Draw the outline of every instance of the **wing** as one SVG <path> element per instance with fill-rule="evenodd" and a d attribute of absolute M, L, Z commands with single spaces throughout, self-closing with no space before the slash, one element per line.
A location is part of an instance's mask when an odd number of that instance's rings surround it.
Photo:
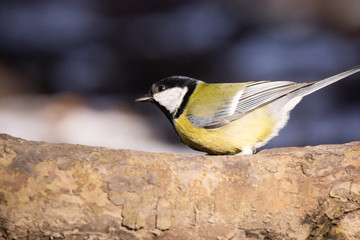
<path fill-rule="evenodd" d="M 303 83 L 299 83 L 284 81 L 277 81 L 273 82 L 269 81 L 261 81 L 259 82 L 253 82 L 247 83 L 247 85 L 240 90 L 237 90 L 236 94 L 227 95 L 226 101 L 219 101 L 222 107 L 212 108 L 216 111 L 210 111 L 210 113 L 207 117 L 196 114 L 196 111 L 189 111 L 187 117 L 196 126 L 208 129 L 212 129 L 222 127 L 252 111 L 290 93 L 299 89 L 313 84 L 313 82 Z M 203 109 L 207 109 L 210 107 L 204 103 L 199 105 Z M 222 94 L 217 93 L 218 95 L 223 96 Z"/>
<path fill-rule="evenodd" d="M 245 114 L 257 108 L 267 104 L 294 91 L 305 87 L 313 84 L 314 82 L 297 83 L 293 82 L 285 81 L 273 81 L 275 82 L 267 81 L 262 81 L 258 82 L 252 82 L 245 88 L 237 106 L 237 112 Z"/>
<path fill-rule="evenodd" d="M 233 115 L 236 112 L 239 100 L 245 87 L 248 83 L 222 84 L 209 84 L 203 83 L 197 87 L 195 91 L 192 95 L 187 105 L 187 110 L 186 115 L 189 120 L 196 126 L 206 128 L 215 128 L 223 126 L 229 123 L 228 117 Z"/>

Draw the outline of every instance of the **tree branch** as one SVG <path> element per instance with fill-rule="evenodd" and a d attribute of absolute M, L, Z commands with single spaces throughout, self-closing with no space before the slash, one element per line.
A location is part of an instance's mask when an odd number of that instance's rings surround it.
<path fill-rule="evenodd" d="M 76 145 L 26 141 L 6 135 L 0 135 L 0 239 L 156 239 L 321 239 L 326 236 L 336 239 L 360 239 L 360 141 L 341 145 L 328 145 L 312 147 L 273 149 L 262 151 L 252 156 L 216 156 L 186 155 L 166 153 L 153 153 Z"/>

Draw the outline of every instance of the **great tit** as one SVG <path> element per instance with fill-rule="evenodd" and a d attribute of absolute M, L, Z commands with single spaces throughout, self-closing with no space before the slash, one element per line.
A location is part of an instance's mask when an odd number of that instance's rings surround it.
<path fill-rule="evenodd" d="M 182 76 L 174 76 L 163 79 L 153 84 L 147 96 L 136 99 L 137 102 L 152 102 L 158 106 L 170 121 L 183 143 L 195 150 L 217 155 L 226 154 L 239 154 L 247 155 L 255 153 L 256 149 L 265 145 L 269 140 L 278 135 L 279 131 L 285 126 L 289 118 L 289 113 L 301 100 L 305 96 L 324 87 L 360 71 L 360 65 L 346 71 L 319 81 L 298 83 L 289 81 L 266 81 L 235 83 L 221 83 L 209 84 L 199 80 Z"/>

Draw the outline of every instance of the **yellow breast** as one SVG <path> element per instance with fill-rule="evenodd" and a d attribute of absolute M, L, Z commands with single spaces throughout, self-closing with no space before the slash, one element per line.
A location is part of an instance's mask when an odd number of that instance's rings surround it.
<path fill-rule="evenodd" d="M 251 147 L 265 140 L 273 133 L 275 126 L 275 122 L 268 107 L 264 106 L 251 112 L 221 128 L 213 129 L 206 129 L 195 126 L 188 120 L 186 111 L 177 119 L 175 120 L 174 125 L 179 136 L 184 143 L 193 149 L 206 152 L 210 154 L 235 154 L 241 152 L 242 148 L 247 147 Z"/>

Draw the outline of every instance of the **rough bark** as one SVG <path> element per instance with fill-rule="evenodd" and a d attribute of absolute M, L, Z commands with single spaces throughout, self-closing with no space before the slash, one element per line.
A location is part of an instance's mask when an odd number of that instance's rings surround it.
<path fill-rule="evenodd" d="M 185 155 L 165 153 L 161 154 L 126 150 L 115 150 L 97 147 L 27 141 L 0 134 L 0 239 L 195 239 L 321 239 L 325 238 L 342 239 L 360 239 L 360 141 L 339 145 L 264 150 L 252 156 L 215 156 Z"/>

